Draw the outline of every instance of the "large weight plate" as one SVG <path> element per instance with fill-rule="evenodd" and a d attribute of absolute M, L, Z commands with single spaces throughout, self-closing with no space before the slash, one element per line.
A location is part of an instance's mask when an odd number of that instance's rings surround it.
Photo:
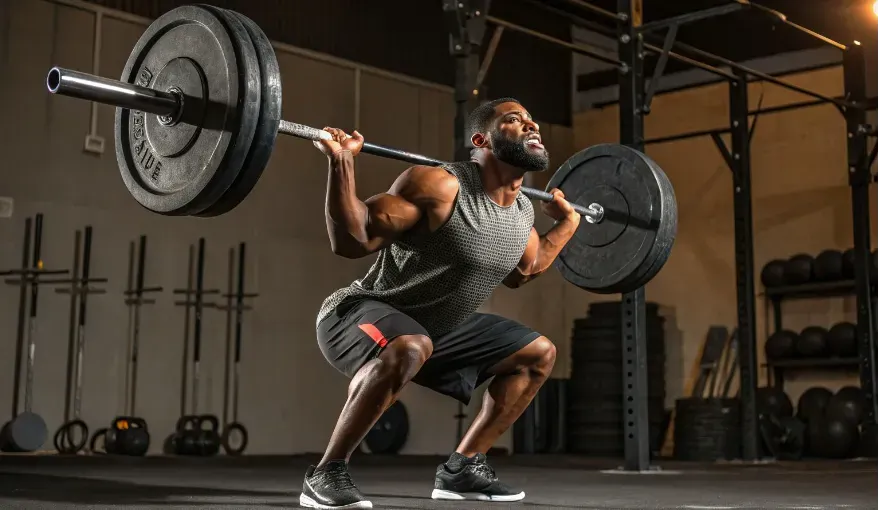
<path fill-rule="evenodd" d="M 48 435 L 48 430 L 45 422 L 40 415 L 30 412 L 22 412 L 10 421 L 5 424 L 0 432 L 0 450 L 7 452 L 32 452 L 37 450 L 42 447 L 46 440 Z"/>
<path fill-rule="evenodd" d="M 122 179 L 132 196 L 145 208 L 164 215 L 194 215 L 213 205 L 235 181 L 247 155 L 255 132 L 260 106 L 259 68 L 252 45 L 245 36 L 246 45 L 238 43 L 234 30 L 215 7 L 204 6 L 183 6 L 167 12 L 152 23 L 137 42 L 123 70 L 121 81 L 163 91 L 173 91 L 184 96 L 182 116 L 173 122 L 136 110 L 117 108 L 115 129 L 117 159 Z"/>
<path fill-rule="evenodd" d="M 677 211 L 674 191 L 667 177 L 660 167 L 642 153 L 626 146 L 613 144 L 600 144 L 580 151 L 565 162 L 548 182 L 547 189 L 558 188 L 564 193 L 567 200 L 587 207 L 594 202 L 602 205 L 605 213 L 603 221 L 596 224 L 583 220 L 574 236 L 560 253 L 555 262 L 556 267 L 568 281 L 581 288 L 598 294 L 627 293 L 640 288 L 656 275 L 668 259 L 677 232 Z"/>
<path fill-rule="evenodd" d="M 374 454 L 396 454 L 402 449 L 408 437 L 409 429 L 408 415 L 405 406 L 398 400 L 388 408 L 377 421 L 367 434 L 364 440 L 370 452 Z"/>
<path fill-rule="evenodd" d="M 249 18 L 235 11 L 225 10 L 226 15 L 234 18 L 243 26 L 254 48 L 259 70 L 260 106 L 256 130 L 242 169 L 235 181 L 221 198 L 210 207 L 197 215 L 203 217 L 218 216 L 233 210 L 246 198 L 258 181 L 267 164 L 276 142 L 282 109 L 282 91 L 280 69 L 274 49 L 270 41 L 263 31 Z"/>

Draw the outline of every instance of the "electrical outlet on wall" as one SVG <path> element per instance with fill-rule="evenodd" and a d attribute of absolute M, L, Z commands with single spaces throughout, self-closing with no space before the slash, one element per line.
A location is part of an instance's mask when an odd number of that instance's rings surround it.
<path fill-rule="evenodd" d="M 0 197 L 0 218 L 11 218 L 13 214 L 13 207 L 14 203 L 13 198 L 9 197 Z"/>

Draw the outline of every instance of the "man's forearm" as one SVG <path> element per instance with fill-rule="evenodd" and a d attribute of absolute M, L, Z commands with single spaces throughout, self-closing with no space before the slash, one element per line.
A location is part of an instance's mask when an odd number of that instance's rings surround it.
<path fill-rule="evenodd" d="M 327 191 L 325 206 L 325 214 L 328 232 L 334 253 L 345 256 L 353 256 L 361 250 L 366 241 L 367 206 L 357 197 L 356 191 L 354 167 L 354 158 L 350 151 L 341 151 L 328 158 L 329 164 Z"/>
<path fill-rule="evenodd" d="M 539 237 L 537 254 L 530 266 L 526 268 L 518 267 L 503 281 L 508 287 L 517 288 L 537 277 L 549 269 L 561 250 L 574 234 L 579 223 L 576 219 L 567 218 L 558 222 L 543 235 Z"/>
<path fill-rule="evenodd" d="M 534 271 L 537 274 L 545 272 L 552 264 L 562 249 L 573 236 L 579 226 L 579 222 L 572 218 L 567 218 L 558 222 L 540 238 L 540 242 L 538 252 L 538 256 L 535 264 Z"/>

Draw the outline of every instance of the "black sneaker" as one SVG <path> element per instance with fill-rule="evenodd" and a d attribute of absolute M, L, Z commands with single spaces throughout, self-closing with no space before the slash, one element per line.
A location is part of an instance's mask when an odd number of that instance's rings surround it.
<path fill-rule="evenodd" d="M 331 461 L 319 469 L 314 466 L 310 466 L 306 473 L 301 494 L 299 500 L 300 506 L 308 508 L 341 510 L 346 509 L 373 509 L 372 503 L 366 499 L 353 482 L 347 470 L 347 465 L 345 461 Z"/>
<path fill-rule="evenodd" d="M 470 459 L 454 452 L 448 463 L 440 464 L 437 469 L 434 489 L 432 493 L 432 499 L 439 500 L 473 500 L 506 502 L 523 500 L 525 496 L 524 491 L 518 491 L 500 482 L 483 454 L 477 454 Z"/>

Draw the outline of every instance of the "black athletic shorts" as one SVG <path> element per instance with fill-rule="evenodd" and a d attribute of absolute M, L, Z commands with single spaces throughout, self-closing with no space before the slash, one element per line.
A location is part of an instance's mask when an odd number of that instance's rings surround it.
<path fill-rule="evenodd" d="M 454 330 L 437 338 L 431 338 L 433 344 L 432 355 L 412 380 L 416 383 L 468 405 L 474 389 L 493 376 L 487 370 L 521 349 L 541 335 L 513 320 L 495 315 L 476 313 Z M 341 304 L 317 325 L 318 346 L 330 364 L 350 378 L 367 362 L 377 357 L 387 344 L 400 335 L 422 335 L 430 338 L 426 330 L 415 320 L 391 306 L 378 301 L 366 299 Z"/>

